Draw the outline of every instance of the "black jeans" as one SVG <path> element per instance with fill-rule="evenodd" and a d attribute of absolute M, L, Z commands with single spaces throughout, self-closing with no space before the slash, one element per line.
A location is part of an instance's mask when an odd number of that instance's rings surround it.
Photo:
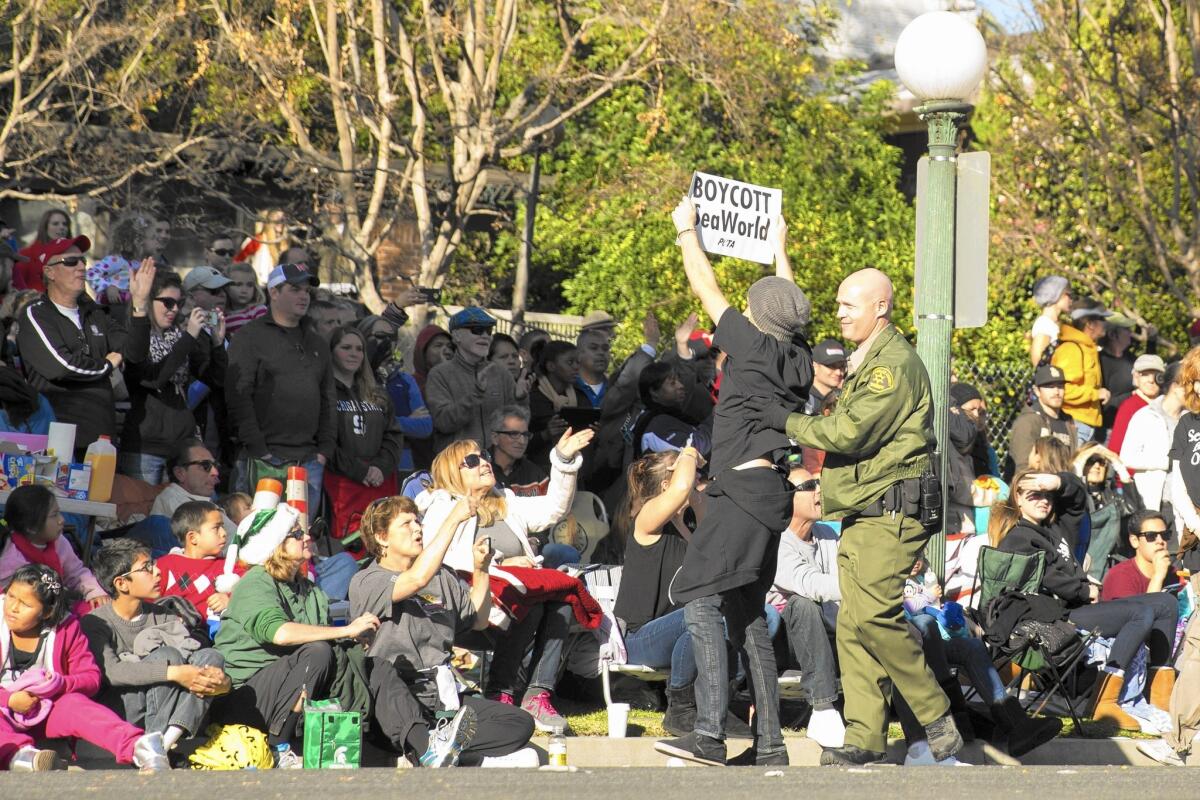
<path fill-rule="evenodd" d="M 564 603 L 549 602 L 535 605 L 521 622 L 514 622 L 507 632 L 498 636 L 495 644 L 489 676 L 489 690 L 517 695 L 522 689 L 553 691 L 561 668 L 565 644 L 573 617 L 571 607 Z"/>
<path fill-rule="evenodd" d="M 460 755 L 459 766 L 478 766 L 486 756 L 496 757 L 508 755 L 526 746 L 534 733 L 534 722 L 532 716 L 519 708 L 472 695 L 461 697 L 461 704 L 474 710 L 476 718 L 476 731 L 474 737 Z M 433 725 L 434 708 L 430 706 L 423 706 L 426 716 L 409 730 L 406 741 L 413 754 L 418 757 L 428 749 L 429 728 Z"/>
<path fill-rule="evenodd" d="M 719 740 L 725 739 L 724 723 L 729 701 L 729 656 L 726 640 L 745 656 L 755 708 L 756 726 L 756 753 L 765 756 L 785 751 L 779 714 L 779 691 L 774 649 L 767 633 L 764 609 L 765 591 L 752 585 L 689 601 L 685 606 L 685 617 L 692 639 L 698 674 L 694 685 L 697 708 L 695 733 Z"/>
<path fill-rule="evenodd" d="M 1147 644 L 1149 648 L 1149 666 L 1160 666 L 1169 662 L 1173 650 L 1178 614 L 1178 602 L 1174 595 L 1157 592 L 1090 604 L 1069 611 L 1069 620 L 1081 629 L 1106 637 L 1115 637 L 1109 656 L 1109 664 L 1125 671 L 1132 663 L 1141 644 Z"/>
<path fill-rule="evenodd" d="M 311 700 L 326 699 L 328 688 L 334 676 L 335 658 L 331 645 L 324 641 L 307 643 L 260 670 L 220 701 L 219 708 L 214 707 L 213 717 L 223 722 L 241 723 L 267 731 L 272 737 L 280 735 L 302 692 Z"/>
<path fill-rule="evenodd" d="M 831 630 L 824 618 L 820 604 L 804 597 L 794 596 L 788 600 L 782 614 L 792 659 L 801 671 L 801 687 L 813 706 L 836 702 L 838 695 L 838 674 L 830 639 Z"/>

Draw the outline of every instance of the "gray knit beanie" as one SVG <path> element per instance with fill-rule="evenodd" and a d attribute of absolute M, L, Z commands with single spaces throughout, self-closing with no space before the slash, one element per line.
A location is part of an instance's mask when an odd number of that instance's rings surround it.
<path fill-rule="evenodd" d="M 776 276 L 769 276 L 756 281 L 749 289 L 747 297 L 748 311 L 759 330 L 772 337 L 785 342 L 792 341 L 794 337 L 803 334 L 811 319 L 811 304 L 804 292 L 792 281 Z"/>
<path fill-rule="evenodd" d="M 1033 298 L 1039 307 L 1045 307 L 1056 303 L 1069 288 L 1069 283 L 1066 278 L 1055 275 L 1042 278 L 1036 282 L 1033 291 Z"/>

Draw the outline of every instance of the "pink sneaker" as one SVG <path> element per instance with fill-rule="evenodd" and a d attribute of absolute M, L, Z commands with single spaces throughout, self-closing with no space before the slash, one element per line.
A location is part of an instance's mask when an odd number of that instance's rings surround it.
<path fill-rule="evenodd" d="M 513 695 L 508 692 L 500 692 L 491 696 L 489 699 L 502 704 L 510 706 L 515 706 L 515 701 Z"/>
<path fill-rule="evenodd" d="M 541 690 L 534 693 L 527 693 L 520 707 L 534 718 L 536 729 L 543 732 L 552 732 L 560 727 L 566 733 L 569 729 L 567 722 L 556 710 L 551 704 L 549 691 Z"/>

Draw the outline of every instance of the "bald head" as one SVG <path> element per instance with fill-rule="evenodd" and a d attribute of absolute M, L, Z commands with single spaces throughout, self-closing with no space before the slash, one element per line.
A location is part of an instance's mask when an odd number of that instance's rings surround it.
<path fill-rule="evenodd" d="M 889 321 L 893 305 L 894 291 L 890 279 L 878 269 L 868 268 L 853 273 L 840 284 L 837 296 L 839 320 L 843 336 L 854 344 L 861 344 Z"/>

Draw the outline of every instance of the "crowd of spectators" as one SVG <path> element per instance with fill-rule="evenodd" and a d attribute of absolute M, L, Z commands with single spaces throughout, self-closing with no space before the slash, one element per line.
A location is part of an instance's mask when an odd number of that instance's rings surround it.
<path fill-rule="evenodd" d="M 418 289 L 402 292 L 379 315 L 320 286 L 319 265 L 304 248 L 289 248 L 266 274 L 248 261 L 243 237 L 217 231 L 204 242 L 205 264 L 168 263 L 169 223 L 135 214 L 114 229 L 112 251 L 98 260 L 65 211 L 51 210 L 25 248 L 0 241 L 0 275 L 7 277 L 0 390 L 0 431 L 45 435 L 54 421 L 76 425 L 76 461 L 102 435 L 119 447 L 115 504 L 141 512 L 111 522 L 94 553 L 67 536 L 55 493 L 41 486 L 17 487 L 6 500 L 0 584 L 7 589 L 0 648 L 0 766 L 36 771 L 59 765 L 42 740 L 74 735 L 148 771 L 168 768 L 181 739 L 205 736 L 206 722 L 250 725 L 265 733 L 275 767 L 296 767 L 304 701 L 335 697 L 370 708 L 379 745 L 418 766 L 537 764 L 526 745 L 534 731 L 570 731 L 555 695 L 582 637 L 603 616 L 576 577 L 595 567 L 621 577 L 612 616 L 624 658 L 667 673 L 664 728 L 682 738 L 724 709 L 698 680 L 732 682 L 736 691 L 762 679 L 760 650 L 775 647 L 778 674 L 797 669 L 810 712 L 806 734 L 826 748 L 842 748 L 845 734 L 836 641 L 839 607 L 839 521 L 824 514 L 820 497 L 824 452 L 747 425 L 731 406 L 774 369 L 800 413 L 835 416 L 855 351 L 835 338 L 807 346 L 808 302 L 782 270 L 714 334 L 688 315 L 666 343 L 653 313 L 642 321 L 643 342 L 619 363 L 612 360 L 617 323 L 604 311 L 589 313 L 571 341 L 532 328 L 505 336 L 488 310 L 471 305 L 411 334 L 408 311 L 426 301 Z M 1061 607 L 1063 617 L 1109 643 L 1095 662 L 1109 676 L 1099 698 L 1147 732 L 1166 733 L 1172 720 L 1151 702 L 1150 676 L 1171 665 L 1182 626 L 1175 594 L 1200 560 L 1200 348 L 1169 364 L 1157 353 L 1153 328 L 1134 345 L 1135 322 L 1077 294 L 1057 275 L 1035 285 L 1030 402 L 1002 438 L 988 424 L 986 386 L 952 385 L 946 575 L 914 569 L 912 593 L 971 606 L 976 562 L 983 546 L 1045 559 L 1039 591 Z M 1013 756 L 1052 739 L 1061 723 L 1030 717 L 1005 688 L 979 636 L 948 634 L 935 613 L 918 608 L 907 620 L 964 733 L 985 714 Z M 765 607 L 739 609 L 726 676 L 698 675 L 697 662 L 724 652 L 731 610 L 716 607 L 702 620 L 685 616 L 680 573 L 710 537 L 769 518 L 779 553 L 770 555 Z M 779 452 L 772 480 L 789 483 L 780 512 L 724 507 L 727 497 L 759 492 L 734 466 L 765 451 Z M 262 478 L 286 482 L 290 468 L 304 469 L 307 508 L 264 506 L 255 492 Z M 461 693 L 452 668 L 467 650 L 488 650 L 486 697 Z M 922 731 L 898 693 L 893 702 L 908 739 L 907 764 L 934 763 Z M 589 542 L 584 508 L 599 508 L 608 524 Z M 729 306 L 718 293 L 700 298 L 714 320 Z M 984 701 L 970 710 L 953 667 Z M 701 526 L 715 499 L 728 524 Z M 731 710 L 722 731 L 753 735 Z M 62 678 L 49 688 L 28 679 L 34 669 Z M 769 691 L 754 710 L 769 715 Z"/>

